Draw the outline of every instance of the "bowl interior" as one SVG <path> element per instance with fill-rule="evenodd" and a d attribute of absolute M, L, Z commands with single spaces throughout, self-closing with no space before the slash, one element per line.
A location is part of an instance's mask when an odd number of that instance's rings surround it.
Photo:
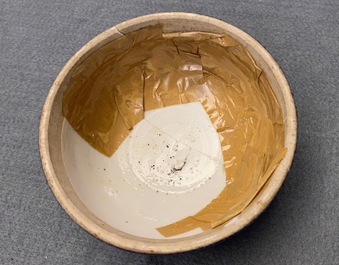
<path fill-rule="evenodd" d="M 75 221 L 86 230 L 95 236 L 113 245 L 130 250 L 149 253 L 169 253 L 185 251 L 208 245 L 229 236 L 248 224 L 265 209 L 280 187 L 286 175 L 291 164 L 294 152 L 296 139 L 296 115 L 292 96 L 289 87 L 283 74 L 277 64 L 264 48 L 246 33 L 224 22 L 211 18 L 194 14 L 180 13 L 165 13 L 145 16 L 126 21 L 104 32 L 92 40 L 71 58 L 59 75 L 53 85 L 46 101 L 41 120 L 40 131 L 40 143 L 41 157 L 47 180 L 60 204 Z M 87 178 L 87 183 L 76 177 L 90 172 L 104 176 L 114 170 L 111 161 L 95 152 L 93 153 L 89 147 L 70 127 L 62 116 L 62 95 L 74 70 L 87 56 L 106 44 L 128 33 L 141 28 L 159 23 L 163 25 L 165 33 L 199 31 L 228 34 L 246 47 L 259 66 L 264 70 L 282 109 L 285 128 L 285 139 L 284 144 L 288 150 L 286 155 L 263 188 L 251 203 L 242 213 L 226 223 L 214 229 L 203 232 L 197 231 L 174 238 L 165 239 L 149 232 L 141 233 L 137 222 L 133 225 L 129 224 L 130 229 L 123 229 L 129 220 L 120 217 L 123 206 L 110 223 L 106 217 L 107 212 L 104 208 L 100 211 L 100 202 L 103 197 L 87 196 L 91 199 L 83 200 L 89 192 L 91 186 L 100 186 L 100 178 L 92 179 Z M 204 197 L 193 211 L 198 210 L 219 192 L 217 188 L 209 194 L 211 197 Z M 107 198 L 117 196 L 115 189 L 106 189 L 104 193 Z M 213 187 L 221 186 L 214 182 Z M 81 189 L 81 185 L 88 185 Z M 100 188 L 105 189 L 105 184 Z M 79 166 L 82 162 L 85 166 Z M 135 201 L 137 198 L 129 198 Z M 113 222 L 120 219 L 118 223 Z M 112 217 L 112 213 L 107 214 Z"/>

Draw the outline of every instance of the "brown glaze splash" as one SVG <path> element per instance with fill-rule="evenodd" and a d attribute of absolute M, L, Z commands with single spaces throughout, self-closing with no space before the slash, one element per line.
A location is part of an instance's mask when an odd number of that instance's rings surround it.
<path fill-rule="evenodd" d="M 167 237 L 186 232 L 199 227 L 205 230 L 222 224 L 243 211 L 260 190 L 285 154 L 287 150 L 283 147 L 284 129 L 281 109 L 264 72 L 260 69 L 245 48 L 229 36 L 204 33 L 184 33 L 162 34 L 160 25 L 135 31 L 105 46 L 86 58 L 75 71 L 63 99 L 63 114 L 79 135 L 100 152 L 110 157 L 128 135 L 133 126 L 143 119 L 145 111 L 172 105 L 190 102 L 200 102 L 219 134 L 222 148 L 227 181 L 227 185 L 217 198 L 195 215 L 157 229 L 163 235 Z"/>

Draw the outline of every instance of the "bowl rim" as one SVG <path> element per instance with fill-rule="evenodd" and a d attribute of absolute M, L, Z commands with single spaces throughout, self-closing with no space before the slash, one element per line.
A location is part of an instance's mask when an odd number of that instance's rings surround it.
<path fill-rule="evenodd" d="M 52 85 L 47 97 L 42 111 L 39 130 L 39 146 L 42 165 L 47 182 L 60 205 L 73 220 L 86 231 L 109 244 L 124 249 L 136 252 L 165 254 L 182 252 L 208 246 L 232 235 L 244 228 L 257 218 L 265 209 L 273 199 L 280 188 L 291 166 L 293 159 L 296 146 L 297 136 L 297 121 L 295 105 L 291 91 L 287 81 L 282 71 L 276 62 L 266 49 L 258 42 L 248 34 L 234 26 L 218 19 L 203 15 L 180 12 L 168 12 L 145 15 L 133 18 L 118 24 L 99 34 L 82 47 L 79 51 L 75 53 L 62 69 Z M 267 187 L 265 186 L 247 208 L 251 208 L 244 216 L 233 223 L 226 228 L 222 225 L 206 233 L 202 233 L 195 236 L 177 239 L 155 240 L 144 239 L 140 241 L 141 237 L 127 237 L 123 234 L 111 233 L 96 224 L 84 215 L 72 202 L 68 197 L 58 179 L 54 170 L 50 153 L 48 135 L 52 106 L 61 84 L 68 72 L 84 54 L 94 48 L 96 44 L 104 41 L 109 36 L 116 33 L 123 33 L 124 29 L 129 28 L 153 21 L 172 20 L 170 19 L 195 20 L 219 27 L 224 28 L 238 36 L 249 46 L 256 50 L 260 55 L 264 61 L 268 63 L 281 88 L 286 108 L 286 121 L 289 125 L 289 130 L 286 134 L 286 138 L 285 143 L 288 150 L 284 158 L 276 169 L 274 174 L 280 174 L 276 182 Z"/>

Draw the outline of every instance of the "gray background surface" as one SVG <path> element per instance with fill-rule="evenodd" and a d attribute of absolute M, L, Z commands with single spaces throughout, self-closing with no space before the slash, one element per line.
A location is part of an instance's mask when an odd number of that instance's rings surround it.
<path fill-rule="evenodd" d="M 278 1 L 271 0 L 221 1 L 139 0 L 109 1 L 79 0 L 75 1 L 61 0 L 52 1 L 0 0 L 0 182 L 0 264 L 204 264 L 339 264 L 339 220 L 339 164 L 339 87 L 339 1 L 334 0 Z M 264 45 L 277 61 L 285 73 L 294 94 L 299 119 L 297 151 L 293 165 L 282 188 L 268 209 L 253 224 L 233 237 L 213 246 L 191 252 L 173 255 L 147 255 L 128 252 L 106 244 L 88 234 L 74 223 L 58 204 L 45 180 L 40 161 L 38 146 L 38 128 L 41 109 L 52 83 L 63 66 L 74 53 L 94 36 L 119 22 L 140 15 L 165 11 L 182 11 L 206 14 L 228 22 L 247 32 Z"/>

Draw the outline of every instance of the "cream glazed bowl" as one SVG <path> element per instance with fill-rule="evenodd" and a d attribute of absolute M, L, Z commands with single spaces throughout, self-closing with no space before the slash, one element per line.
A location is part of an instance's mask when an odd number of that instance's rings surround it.
<path fill-rule="evenodd" d="M 283 73 L 273 58 L 259 43 L 246 33 L 235 27 L 222 21 L 202 15 L 186 13 L 160 13 L 135 18 L 121 23 L 105 31 L 90 41 L 77 52 L 63 68 L 53 84 L 47 97 L 42 113 L 39 132 L 39 140 L 41 160 L 47 181 L 59 203 L 74 221 L 84 229 L 96 237 L 110 244 L 127 250 L 146 253 L 157 253 L 161 254 L 188 251 L 209 245 L 226 238 L 240 230 L 252 222 L 267 206 L 272 200 L 281 186 L 292 163 L 296 144 L 297 125 L 295 108 L 293 98 L 288 84 Z M 196 194 L 196 204 L 185 204 L 183 197 L 166 201 L 166 190 L 162 199 L 164 203 L 159 206 L 148 190 L 155 191 L 154 187 L 147 189 L 139 188 L 133 179 L 126 179 L 117 171 L 116 160 L 104 156 L 93 149 L 79 136 L 75 132 L 66 121 L 62 114 L 62 104 L 63 94 L 74 71 L 88 56 L 110 42 L 138 29 L 157 24 L 163 25 L 163 33 L 182 32 L 205 32 L 228 35 L 243 45 L 255 60 L 259 67 L 264 71 L 282 109 L 285 132 L 284 145 L 287 149 L 286 154 L 264 186 L 247 207 L 238 215 L 220 226 L 204 231 L 194 231 L 173 237 L 165 238 L 156 233 L 155 227 L 163 225 L 160 216 L 171 214 L 166 221 L 174 221 L 181 217 L 193 214 L 198 211 L 218 194 L 223 181 L 218 179 L 203 186 Z M 159 213 L 159 217 L 153 213 Z M 173 113 L 177 117 L 178 113 Z"/>

